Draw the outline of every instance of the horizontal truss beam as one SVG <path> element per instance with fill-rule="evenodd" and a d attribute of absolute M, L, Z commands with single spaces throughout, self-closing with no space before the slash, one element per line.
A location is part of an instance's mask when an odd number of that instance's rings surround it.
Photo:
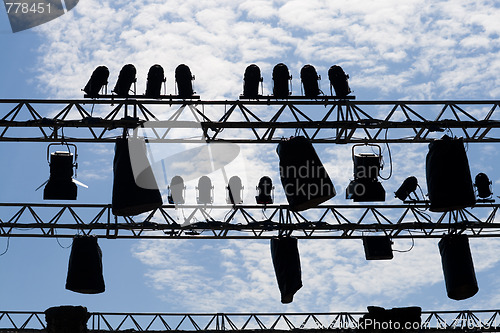
<path fill-rule="evenodd" d="M 441 101 L 365 101 L 343 100 L 246 100 L 225 101 L 108 99 L 101 100 L 0 100 L 0 141 L 32 142 L 114 142 L 125 130 L 141 126 L 146 128 L 150 142 L 194 142 L 275 143 L 280 141 L 282 136 L 297 132 L 307 137 L 314 143 L 398 143 L 429 142 L 446 129 L 454 130 L 454 134 L 463 137 L 465 142 L 500 142 L 500 101 L 461 101 L 457 100 Z M 199 137 L 174 137 L 172 129 L 199 129 Z M 21 127 L 29 130 L 20 131 Z"/>
<path fill-rule="evenodd" d="M 178 206 L 166 205 L 142 215 L 119 217 L 112 214 L 111 205 L 85 204 L 48 204 L 2 203 L 0 207 L 0 237 L 47 237 L 70 238 L 77 234 L 93 234 L 100 238 L 201 239 L 267 239 L 281 235 L 292 235 L 297 238 L 312 239 L 358 239 L 367 234 L 384 234 L 394 238 L 440 238 L 444 232 L 466 233 L 471 237 L 500 237 L 500 220 L 496 215 L 500 205 L 493 203 L 479 203 L 475 207 L 441 213 L 429 212 L 427 203 L 392 205 L 324 205 L 301 212 L 290 211 L 286 205 L 271 205 L 264 207 L 259 205 L 213 206 L 185 205 Z"/>
<path fill-rule="evenodd" d="M 86 326 L 91 331 L 142 331 L 146 332 L 179 331 L 270 331 L 278 330 L 292 331 L 311 331 L 316 330 L 357 332 L 360 327 L 359 320 L 366 312 L 293 313 L 149 313 L 104 313 L 92 312 Z M 498 332 L 500 328 L 500 310 L 467 310 L 463 311 L 422 311 L 421 320 L 421 330 L 446 332 L 446 330 L 459 331 Z M 14 311 L 0 311 L 0 330 L 27 330 L 46 329 L 45 312 Z"/>

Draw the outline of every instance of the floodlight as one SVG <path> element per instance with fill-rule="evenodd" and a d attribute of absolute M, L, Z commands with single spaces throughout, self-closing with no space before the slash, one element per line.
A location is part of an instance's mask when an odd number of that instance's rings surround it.
<path fill-rule="evenodd" d="M 274 200 L 274 186 L 273 186 L 271 178 L 267 176 L 263 176 L 259 181 L 257 188 L 256 186 L 257 191 L 256 200 L 257 204 L 272 204 Z"/>
<path fill-rule="evenodd" d="M 407 199 L 410 194 L 416 191 L 418 185 L 418 181 L 416 177 L 412 176 L 408 177 L 408 179 L 407 177 L 399 188 L 395 193 L 395 197 L 396 197 L 403 201 Z"/>
<path fill-rule="evenodd" d="M 485 199 L 490 197 L 493 194 L 491 189 L 491 185 L 492 183 L 486 174 L 482 173 L 476 174 L 474 186 L 476 187 L 478 197 Z"/>
<path fill-rule="evenodd" d="M 171 204 L 184 204 L 185 202 L 184 196 L 185 192 L 185 187 L 183 178 L 179 176 L 174 176 L 172 179 L 170 184 L 168 188 L 168 202 Z"/>
<path fill-rule="evenodd" d="M 88 82 L 83 90 L 90 98 L 94 98 L 98 97 L 99 93 L 103 87 L 108 84 L 109 72 L 108 68 L 105 66 L 98 66 L 93 72 Z"/>
<path fill-rule="evenodd" d="M 131 216 L 146 212 L 162 206 L 163 202 L 146 154 L 145 140 L 137 138 L 118 138 L 115 144 L 115 154 L 113 164 L 113 177 L 112 208 L 113 214 L 119 216 Z M 143 166 L 143 170 L 136 170 L 136 174 L 134 174 L 133 165 L 138 166 Z M 130 146 L 134 148 L 131 152 Z"/>
<path fill-rule="evenodd" d="M 257 98 L 259 95 L 259 85 L 263 80 L 260 69 L 257 65 L 251 63 L 246 69 L 244 75 L 243 97 L 248 98 Z"/>
<path fill-rule="evenodd" d="M 382 168 L 382 158 L 380 146 L 373 144 L 358 144 L 353 146 L 352 151 L 352 155 L 354 166 L 354 179 L 349 184 L 346 190 L 346 199 L 352 199 L 356 202 L 377 201 L 385 201 L 385 191 L 382 185 L 378 180 L 379 173 Z M 370 146 L 378 148 L 378 154 L 372 153 L 365 153 L 355 154 L 355 148 L 360 146 Z"/>
<path fill-rule="evenodd" d="M 429 144 L 429 150 L 426 157 L 426 178 L 431 211 L 436 212 L 443 212 L 474 206 L 476 201 L 467 156 L 462 139 L 454 139 L 445 135 L 442 139 L 436 140 Z"/>
<path fill-rule="evenodd" d="M 318 205 L 328 200 L 336 195 L 335 189 L 331 180 L 326 170 L 320 160 L 313 146 L 309 140 L 302 136 L 297 136 L 280 142 L 277 148 L 277 153 L 279 157 L 279 164 L 281 181 L 289 204 L 289 209 L 293 211 L 302 211 Z"/>
<path fill-rule="evenodd" d="M 118 79 L 113 90 L 114 93 L 119 97 L 128 97 L 130 89 L 132 84 L 136 82 L 136 70 L 135 66 L 131 64 L 126 64 L 128 65 L 123 66 L 119 74 Z"/>
<path fill-rule="evenodd" d="M 68 267 L 68 271 L 66 283 L 66 289 L 76 292 L 86 294 L 95 294 L 105 292 L 105 286 L 103 277 L 102 256 L 102 252 L 97 242 L 97 237 L 84 235 L 85 236 L 74 236 L 72 245 Z"/>
<path fill-rule="evenodd" d="M 479 290 L 475 274 L 472 256 L 471 254 L 467 235 L 463 234 L 447 234 L 439 242 L 439 248 L 442 261 L 442 265 L 446 287 L 448 297 L 455 300 L 461 300 L 469 298 L 475 295 Z"/>
<path fill-rule="evenodd" d="M 318 82 L 320 78 L 317 73 L 315 68 L 311 65 L 305 65 L 301 70 L 300 74 L 305 96 L 310 98 L 314 98 L 320 95 L 320 91 Z"/>
<path fill-rule="evenodd" d="M 348 84 L 349 75 L 345 74 L 344 70 L 338 65 L 334 65 L 329 68 L 328 74 L 330 82 L 330 88 L 334 88 L 336 97 L 346 97 L 351 91 Z"/>
<path fill-rule="evenodd" d="M 234 205 L 243 203 L 243 187 L 241 179 L 237 176 L 233 176 L 228 181 L 227 192 L 226 203 Z"/>
<path fill-rule="evenodd" d="M 192 80 L 194 80 L 194 76 L 192 75 L 189 67 L 184 64 L 180 64 L 175 71 L 175 77 L 177 85 L 178 91 L 178 96 L 183 99 L 192 97 L 194 93 L 192 85 Z"/>
<path fill-rule="evenodd" d="M 59 306 L 49 308 L 44 311 L 46 323 L 47 323 L 45 331 L 48 333 L 70 333 L 88 332 L 87 322 L 91 315 L 89 313 L 86 307 L 80 306 Z"/>
<path fill-rule="evenodd" d="M 152 98 L 160 98 L 161 94 L 161 89 L 166 80 L 162 66 L 157 64 L 150 67 L 148 74 L 146 88 L 145 97 Z"/>
<path fill-rule="evenodd" d="M 288 67 L 284 63 L 279 63 L 273 68 L 273 72 L 272 76 L 274 85 L 273 86 L 273 95 L 278 98 L 287 98 L 290 94 L 289 86 L 289 82 L 292 78 L 289 73 Z"/>
<path fill-rule="evenodd" d="M 45 187 L 43 197 L 46 200 L 76 200 L 77 194 L 77 183 L 85 187 L 87 186 L 73 179 L 74 171 L 77 167 L 77 147 L 73 144 L 68 144 L 65 146 L 74 148 L 75 154 L 70 151 L 56 151 L 50 154 L 50 147 L 55 144 L 50 144 L 47 149 L 47 159 L 49 163 L 50 175 Z M 50 162 L 49 159 L 49 153 L 50 155 Z M 43 183 L 40 187 L 44 185 Z"/>
<path fill-rule="evenodd" d="M 272 238 L 270 242 L 273 265 L 279 288 L 281 296 L 281 302 L 285 304 L 293 301 L 294 294 L 302 287 L 300 258 L 297 239 L 292 237 L 284 237 Z"/>
<path fill-rule="evenodd" d="M 366 260 L 389 260 L 393 258 L 392 246 L 392 242 L 389 236 L 363 236 L 362 238 L 365 254 Z"/>
<path fill-rule="evenodd" d="M 198 204 L 203 204 L 205 205 L 214 203 L 213 202 L 213 191 L 214 187 L 211 180 L 208 176 L 203 176 L 199 178 L 198 185 L 196 188 L 198 192 L 197 201 Z"/>

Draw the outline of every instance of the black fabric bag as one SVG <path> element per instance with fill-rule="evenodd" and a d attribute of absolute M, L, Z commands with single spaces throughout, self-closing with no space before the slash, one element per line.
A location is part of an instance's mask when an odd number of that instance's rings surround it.
<path fill-rule="evenodd" d="M 292 303 L 294 295 L 302 286 L 300 258 L 298 250 L 298 243 L 296 238 L 289 237 L 271 238 L 271 252 L 273 264 L 277 280 L 281 295 L 281 303 Z"/>

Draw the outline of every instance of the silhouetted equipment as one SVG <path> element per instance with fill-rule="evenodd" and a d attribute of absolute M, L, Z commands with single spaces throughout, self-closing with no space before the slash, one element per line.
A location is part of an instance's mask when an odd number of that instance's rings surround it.
<path fill-rule="evenodd" d="M 469 298 L 475 295 L 479 290 L 476 278 L 467 235 L 463 234 L 447 234 L 438 243 L 442 261 L 442 265 L 446 287 L 448 297 L 455 300 L 461 300 Z"/>
<path fill-rule="evenodd" d="M 73 154 L 69 151 L 57 151 L 50 154 L 50 160 L 49 164 L 50 174 L 49 179 L 45 186 L 43 198 L 46 200 L 76 200 L 77 194 L 77 186 L 73 178 L 74 170 L 72 169 L 77 167 L 76 158 L 76 146 L 71 144 L 75 149 L 75 160 L 73 160 Z M 52 145 L 51 143 L 47 149 L 47 160 L 49 157 L 49 150 Z"/>
<path fill-rule="evenodd" d="M 89 97 L 94 98 L 98 97 L 99 93 L 103 86 L 107 85 L 109 76 L 109 69 L 105 66 L 98 66 L 93 72 L 88 82 L 83 90 Z"/>
<path fill-rule="evenodd" d="M 304 89 L 304 94 L 306 97 L 313 98 L 317 97 L 321 92 L 319 88 L 319 82 L 320 78 L 317 73 L 315 68 L 311 65 L 308 64 L 303 67 L 300 72 L 302 84 Z"/>
<path fill-rule="evenodd" d="M 345 74 L 344 70 L 338 65 L 334 65 L 329 68 L 328 74 L 330 82 L 330 88 L 333 87 L 335 91 L 335 95 L 338 97 L 344 97 L 351 93 L 348 83 L 349 75 Z"/>
<path fill-rule="evenodd" d="M 372 153 L 365 153 L 355 154 L 355 148 L 359 146 L 367 146 L 363 144 L 355 144 L 352 149 L 352 155 L 354 166 L 354 179 L 349 184 L 346 190 L 346 199 L 352 199 L 356 202 L 377 201 L 385 201 L 385 191 L 382 185 L 378 180 L 379 173 L 382 166 L 381 147 L 372 143 L 367 145 L 378 148 L 379 152 L 378 154 Z"/>
<path fill-rule="evenodd" d="M 136 69 L 134 65 L 130 64 L 126 64 L 121 69 L 119 74 L 118 79 L 114 88 L 113 91 L 118 97 L 128 97 L 132 84 L 136 82 Z"/>
<path fill-rule="evenodd" d="M 476 174 L 474 186 L 476 187 L 477 191 L 477 196 L 484 199 L 488 198 L 493 194 L 491 189 L 491 185 L 492 183 L 486 174 L 482 173 Z"/>
<path fill-rule="evenodd" d="M 273 75 L 272 73 L 273 82 L 273 93 L 274 97 L 281 98 L 287 98 L 290 94 L 289 86 L 289 82 L 292 78 L 286 65 L 282 63 L 278 63 L 273 69 Z"/>
<path fill-rule="evenodd" d="M 395 193 L 395 197 L 396 197 L 403 201 L 407 199 L 410 194 L 416 191 L 418 185 L 418 181 L 416 177 L 412 176 L 408 177 L 408 179 L 407 177 L 399 188 Z"/>
<path fill-rule="evenodd" d="M 95 294 L 105 292 L 105 286 L 103 277 L 102 252 L 97 241 L 97 237 L 93 236 L 74 236 L 68 266 L 68 272 L 66 282 L 66 289 L 76 292 L 86 294 Z"/>
<path fill-rule="evenodd" d="M 236 176 L 232 176 L 228 181 L 227 192 L 226 203 L 234 205 L 243 203 L 243 186 L 240 177 Z"/>
<path fill-rule="evenodd" d="M 476 201 L 467 157 L 462 139 L 453 139 L 445 135 L 442 139 L 433 141 L 429 145 L 429 149 L 426 159 L 426 175 L 428 192 L 430 203 L 430 210 L 436 212 L 442 212 L 474 206 Z"/>
<path fill-rule="evenodd" d="M 302 287 L 300 258 L 298 248 L 297 239 L 292 237 L 286 237 L 272 238 L 270 243 L 271 247 L 271 254 L 274 268 L 281 296 L 281 302 L 286 304 L 292 302 L 295 293 Z"/>
<path fill-rule="evenodd" d="M 177 85 L 178 91 L 178 96 L 181 98 L 191 98 L 194 93 L 192 84 L 192 80 L 194 80 L 194 76 L 192 75 L 189 67 L 184 64 L 180 64 L 175 71 L 175 77 Z"/>
<path fill-rule="evenodd" d="M 87 322 L 91 315 L 88 312 L 86 307 L 80 306 L 60 306 L 56 307 L 52 307 L 45 310 L 46 330 L 47 333 L 88 333 Z"/>
<path fill-rule="evenodd" d="M 263 80 L 260 69 L 257 65 L 251 63 L 246 69 L 244 75 L 243 97 L 248 98 L 257 98 L 259 95 L 259 85 Z"/>
<path fill-rule="evenodd" d="M 185 187 L 183 178 L 180 176 L 174 176 L 172 179 L 170 184 L 168 188 L 168 202 L 171 204 L 184 204 L 185 202 L 184 196 L 185 192 Z"/>
<path fill-rule="evenodd" d="M 301 211 L 318 205 L 328 200 L 336 195 L 334 186 L 326 170 L 323 166 L 313 146 L 308 139 L 302 136 L 297 136 L 287 140 L 283 140 L 278 144 L 277 151 L 279 158 L 279 164 L 281 181 L 289 204 L 289 209 L 293 211 Z"/>
<path fill-rule="evenodd" d="M 123 216 L 130 216 L 139 214 L 162 206 L 163 202 L 153 173 L 146 155 L 146 149 L 144 140 L 136 138 L 118 138 L 115 145 L 115 154 L 113 164 L 113 171 L 114 177 L 113 182 L 112 211 L 114 215 Z M 132 163 L 137 167 L 135 175 Z M 134 147 L 132 153 L 129 147 Z M 141 170 L 138 169 L 142 165 Z"/>
<path fill-rule="evenodd" d="M 199 178 L 198 185 L 196 188 L 198 192 L 197 199 L 197 203 L 200 204 L 212 204 L 213 202 L 213 191 L 214 187 L 211 180 L 208 176 L 203 176 Z"/>
<path fill-rule="evenodd" d="M 389 236 L 363 236 L 362 238 L 365 254 L 366 260 L 389 260 L 393 258 L 392 246 L 392 242 Z"/>
<path fill-rule="evenodd" d="M 161 94 L 161 89 L 163 85 L 166 80 L 162 66 L 156 64 L 149 68 L 146 87 L 145 97 L 152 98 L 160 98 Z"/>
<path fill-rule="evenodd" d="M 257 196 L 255 197 L 256 199 L 257 204 L 264 204 L 264 205 L 273 203 L 274 196 L 273 194 L 274 186 L 273 186 L 271 178 L 267 176 L 263 176 L 259 181 L 257 188 L 256 186 L 257 192 Z"/>
<path fill-rule="evenodd" d="M 385 332 L 389 333 L 406 332 L 420 332 L 422 327 L 421 322 L 421 315 L 422 311 L 420 307 L 406 307 L 387 309 L 375 306 L 367 306 L 368 312 L 359 321 L 360 332 Z"/>

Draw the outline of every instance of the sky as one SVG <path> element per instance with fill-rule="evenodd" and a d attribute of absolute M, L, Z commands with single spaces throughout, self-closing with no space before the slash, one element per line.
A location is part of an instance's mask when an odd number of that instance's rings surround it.
<path fill-rule="evenodd" d="M 1 61 L 0 98 L 78 99 L 84 97 L 81 91 L 96 66 L 105 65 L 110 71 L 108 91 L 112 90 L 121 66 L 131 63 L 137 67 L 137 92 L 143 93 L 149 66 L 161 63 L 167 76 L 167 93 L 174 93 L 174 69 L 180 63 L 187 64 L 195 76 L 194 89 L 204 100 L 235 100 L 241 92 L 244 68 L 253 62 L 260 66 L 264 79 L 264 95 L 272 91 L 271 70 L 279 61 L 287 64 L 293 77 L 293 93 L 300 94 L 300 68 L 306 64 L 313 64 L 321 76 L 321 89 L 328 94 L 327 70 L 334 64 L 341 65 L 350 76 L 349 83 L 357 100 L 496 100 L 500 92 L 500 27 L 498 23 L 500 5 L 497 1 L 355 0 L 347 2 L 312 0 L 304 1 L 264 0 L 246 1 L 202 0 L 170 1 L 143 0 L 111 1 L 81 0 L 75 8 L 54 20 L 28 30 L 12 33 L 6 12 L 0 14 Z M 0 253 L 7 250 L 0 258 L 0 310 L 40 310 L 59 305 L 84 305 L 91 311 L 122 312 L 293 312 L 364 311 L 370 304 L 384 307 L 419 306 L 426 310 L 496 309 L 500 307 L 500 259 L 495 255 L 500 249 L 497 239 L 476 238 L 470 240 L 480 292 L 469 300 L 455 301 L 447 298 L 436 239 L 417 239 L 411 252 L 395 252 L 392 261 L 365 261 L 361 240 L 299 240 L 303 286 L 296 294 L 292 304 L 281 304 L 272 265 L 268 240 L 98 240 L 102 249 L 106 292 L 98 295 L 82 295 L 64 289 L 71 239 L 0 238 Z M 47 143 L 0 143 L 2 156 L 0 202 L 42 202 L 42 192 L 34 190 L 49 177 L 46 157 Z M 113 145 L 89 143 L 78 145 L 79 157 L 78 180 L 88 185 L 89 189 L 79 188 L 77 203 L 111 203 Z M 269 174 L 276 185 L 276 202 L 286 203 L 280 188 L 276 145 L 240 145 L 240 155 L 226 167 L 228 174 L 239 173 L 244 180 L 245 202 L 252 203 L 253 190 L 260 176 Z M 392 144 L 393 176 L 383 183 L 387 193 L 387 203 L 398 203 L 392 194 L 406 177 L 416 175 L 425 194 L 425 164 L 426 144 Z M 352 177 L 351 145 L 320 144 L 315 147 L 338 192 L 329 204 L 347 204 L 343 191 Z M 492 179 L 495 196 L 500 188 L 500 174 L 495 166 L 500 160 L 498 148 L 493 144 L 469 144 L 467 150 L 472 176 L 484 171 Z M 196 146 L 165 144 L 167 147 L 152 147 L 154 159 L 159 160 Z M 411 241 L 395 239 L 393 249 L 404 250 L 411 248 Z M 155 109 L 155 113 L 165 120 L 174 109 L 164 106 Z M 387 147 L 383 146 L 385 177 L 389 172 Z M 194 198 L 193 181 L 187 184 L 187 192 Z M 216 192 L 216 202 L 224 201 L 224 192 Z M 103 115 L 111 109 L 96 108 L 96 115 Z M 488 110 L 479 108 L 473 112 L 480 117 Z M 207 111 L 217 115 L 223 110 L 215 108 Z M 214 184 L 220 189 L 224 186 L 217 179 Z M 257 111 L 265 116 L 266 108 Z"/>

